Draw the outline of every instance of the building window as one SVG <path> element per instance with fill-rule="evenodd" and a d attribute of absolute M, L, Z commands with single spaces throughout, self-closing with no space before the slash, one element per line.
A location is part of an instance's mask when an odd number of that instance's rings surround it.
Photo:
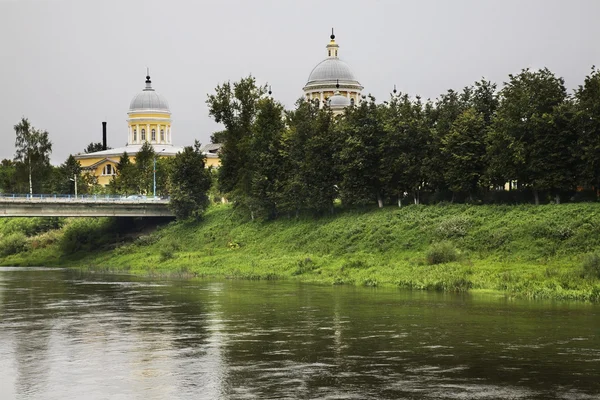
<path fill-rule="evenodd" d="M 137 129 L 134 129 L 133 132 L 133 142 L 137 142 Z"/>
<path fill-rule="evenodd" d="M 156 140 L 156 131 L 157 130 L 153 129 L 151 131 L 151 139 L 154 143 Z"/>
<path fill-rule="evenodd" d="M 354 106 L 355 102 L 354 98 L 351 98 L 350 101 L 351 106 Z"/>
<path fill-rule="evenodd" d="M 328 56 L 331 57 L 331 50 L 328 50 Z"/>
<path fill-rule="evenodd" d="M 141 132 L 141 140 L 144 141 L 146 140 L 146 134 L 145 129 L 142 129 Z"/>
<path fill-rule="evenodd" d="M 110 164 L 107 164 L 103 169 L 102 175 L 115 175 L 116 171 L 114 167 Z"/>
<path fill-rule="evenodd" d="M 160 134 L 160 141 L 163 142 L 164 142 L 165 138 L 164 133 L 164 131 L 165 130 L 161 129 Z"/>

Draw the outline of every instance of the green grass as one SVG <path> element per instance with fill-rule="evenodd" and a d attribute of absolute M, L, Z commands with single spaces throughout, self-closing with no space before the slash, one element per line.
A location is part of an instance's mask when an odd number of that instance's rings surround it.
<path fill-rule="evenodd" d="M 445 205 L 346 211 L 324 218 L 281 219 L 267 222 L 250 222 L 229 206 L 215 206 L 209 209 L 203 221 L 173 223 L 131 241 L 120 227 L 110 220 L 68 220 L 60 222 L 55 230 L 29 228 L 25 251 L 0 257 L 0 265 L 63 265 L 107 271 L 128 271 L 141 274 L 189 276 L 242 279 L 291 279 L 317 283 L 374 286 L 392 286 L 415 289 L 453 291 L 499 291 L 511 296 L 600 301 L 600 204 L 586 204 L 494 206 Z M 6 220 L 0 220 L 0 244 L 15 232 L 15 222 L 9 222 L 13 228 L 5 230 Z"/>

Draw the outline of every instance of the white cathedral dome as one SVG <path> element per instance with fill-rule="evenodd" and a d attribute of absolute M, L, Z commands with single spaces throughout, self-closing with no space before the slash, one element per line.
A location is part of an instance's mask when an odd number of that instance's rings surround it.
<path fill-rule="evenodd" d="M 130 103 L 129 112 L 146 111 L 156 111 L 169 113 L 170 111 L 168 103 L 164 96 L 161 95 L 152 88 L 150 78 L 148 75 L 146 78 L 146 87 L 132 99 Z"/>

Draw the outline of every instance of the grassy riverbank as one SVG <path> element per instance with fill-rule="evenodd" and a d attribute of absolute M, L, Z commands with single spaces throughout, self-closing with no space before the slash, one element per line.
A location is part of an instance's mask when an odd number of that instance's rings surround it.
<path fill-rule="evenodd" d="M 203 222 L 173 223 L 127 242 L 133 235 L 123 235 L 131 226 L 123 227 L 108 219 L 58 221 L 40 229 L 10 226 L 18 222 L 5 220 L 0 223 L 0 265 L 57 265 L 139 273 L 247 279 L 295 279 L 317 283 L 377 286 L 383 285 L 417 289 L 454 291 L 500 291 L 512 296 L 600 301 L 600 204 L 586 204 L 499 206 L 469 206 L 461 205 L 415 206 L 343 212 L 331 217 L 252 222 L 240 217 L 230 206 L 216 206 L 210 209 Z M 22 240 L 22 248 L 12 251 L 3 251 L 10 240 Z"/>

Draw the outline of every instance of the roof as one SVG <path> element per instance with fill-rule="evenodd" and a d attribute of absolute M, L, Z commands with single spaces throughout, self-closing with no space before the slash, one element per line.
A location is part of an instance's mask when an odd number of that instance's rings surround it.
<path fill-rule="evenodd" d="M 201 151 L 204 153 L 210 153 L 215 154 L 219 151 L 222 146 L 222 144 L 220 143 L 210 143 L 212 144 L 208 144 L 202 147 Z"/>
<path fill-rule="evenodd" d="M 347 63 L 336 57 L 330 57 L 332 58 L 327 58 L 315 66 L 311 72 L 308 79 L 307 86 L 311 84 L 327 82 L 331 82 L 335 83 L 338 79 L 340 84 L 349 84 L 360 85 L 350 67 Z"/>
<path fill-rule="evenodd" d="M 130 105 L 129 112 L 150 111 L 157 111 L 170 112 L 169 105 L 165 98 L 153 89 L 151 85 L 150 77 L 146 76 L 146 87 L 131 100 Z"/>
<path fill-rule="evenodd" d="M 126 146 L 118 148 L 89 153 L 78 154 L 74 156 L 77 159 L 101 158 L 116 157 L 120 157 L 125 151 L 130 155 L 134 155 L 138 153 L 143 145 L 139 144 L 131 144 Z M 168 144 L 151 144 L 156 154 L 163 156 L 174 156 L 179 152 L 183 151 L 183 147 L 179 146 L 175 146 Z"/>

